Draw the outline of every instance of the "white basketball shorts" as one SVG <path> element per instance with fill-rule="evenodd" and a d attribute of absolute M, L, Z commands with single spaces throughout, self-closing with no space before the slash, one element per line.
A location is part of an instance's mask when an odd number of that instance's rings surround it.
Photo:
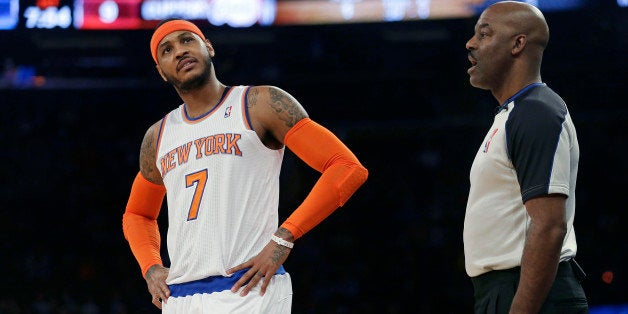
<path fill-rule="evenodd" d="M 274 275 L 269 284 L 264 295 L 260 296 L 262 281 L 252 288 L 246 296 L 240 296 L 240 294 L 231 292 L 230 288 L 237 280 L 229 280 L 223 288 L 227 289 L 213 292 L 202 292 L 204 289 L 189 289 L 184 293 L 179 293 L 172 294 L 173 290 L 171 287 L 171 295 L 166 302 L 162 302 L 162 313 L 169 314 L 205 314 L 209 313 L 214 314 L 230 313 L 257 314 L 287 314 L 291 313 L 292 298 L 292 287 L 290 275 L 287 272 Z M 226 279 L 232 279 L 229 277 L 222 277 Z"/>

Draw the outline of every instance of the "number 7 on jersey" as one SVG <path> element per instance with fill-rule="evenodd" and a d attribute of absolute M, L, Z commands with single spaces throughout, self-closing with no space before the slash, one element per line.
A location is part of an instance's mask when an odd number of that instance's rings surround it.
<path fill-rule="evenodd" d="M 189 174 L 185 176 L 186 182 L 186 187 L 189 188 L 196 184 L 196 185 L 192 200 L 188 213 L 188 221 L 197 219 L 198 212 L 206 184 L 207 180 L 207 169 L 205 169 L 200 171 Z"/>

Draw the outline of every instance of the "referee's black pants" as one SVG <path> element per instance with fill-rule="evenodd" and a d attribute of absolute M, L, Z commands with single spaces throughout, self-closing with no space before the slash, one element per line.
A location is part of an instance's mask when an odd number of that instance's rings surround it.
<path fill-rule="evenodd" d="M 474 295 L 475 301 L 474 312 L 477 314 L 506 314 L 508 313 L 518 286 L 520 273 L 520 267 L 510 269 L 493 271 L 471 278 L 474 288 Z M 588 313 L 588 303 L 584 291 L 580 282 L 584 279 L 584 274 L 574 260 L 560 262 L 556 277 L 547 298 L 542 307 L 539 313 L 547 314 L 562 313 L 566 314 L 577 313 Z"/>

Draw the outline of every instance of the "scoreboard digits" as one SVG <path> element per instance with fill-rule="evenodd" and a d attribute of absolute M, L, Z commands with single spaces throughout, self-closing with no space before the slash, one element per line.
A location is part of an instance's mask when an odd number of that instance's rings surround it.
<path fill-rule="evenodd" d="M 43 9 L 37 6 L 29 6 L 25 8 L 23 15 L 25 22 L 24 26 L 30 29 L 34 28 L 49 29 L 57 27 L 62 28 L 68 28 L 72 23 L 72 12 L 69 6 L 64 6 L 60 7 L 50 6 Z"/>

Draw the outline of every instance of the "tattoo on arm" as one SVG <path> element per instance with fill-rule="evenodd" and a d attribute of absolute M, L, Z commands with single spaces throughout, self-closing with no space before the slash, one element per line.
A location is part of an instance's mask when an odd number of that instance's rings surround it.
<path fill-rule="evenodd" d="M 154 183 L 161 184 L 161 175 L 157 169 L 155 164 L 156 160 L 155 133 L 155 128 L 151 127 L 145 135 L 141 145 L 140 156 L 140 170 L 143 176 L 148 180 Z"/>
<path fill-rule="evenodd" d="M 290 253 L 291 249 L 282 245 L 276 245 L 271 257 L 272 262 L 275 264 L 280 263 L 286 259 L 288 254 Z M 275 233 L 275 235 L 288 241 L 293 242 L 294 238 L 291 232 L 285 228 L 279 227 Z"/>
<path fill-rule="evenodd" d="M 249 91 L 247 102 L 247 107 L 250 108 L 256 105 L 259 93 L 258 89 L 256 88 L 250 88 Z"/>
<path fill-rule="evenodd" d="M 288 230 L 282 227 L 280 227 L 275 233 L 275 235 L 286 240 L 286 241 L 293 242 L 294 242 L 294 237 L 292 233 Z"/>
<path fill-rule="evenodd" d="M 279 263 L 285 259 L 290 250 L 290 249 L 284 246 L 280 245 L 276 245 L 276 247 L 272 254 L 271 259 L 275 265 L 276 264 Z"/>
<path fill-rule="evenodd" d="M 298 103 L 291 97 L 285 93 L 278 89 L 274 88 L 269 88 L 270 98 L 270 105 L 275 111 L 278 115 L 281 120 L 285 122 L 286 126 L 290 127 L 294 126 L 297 122 L 305 117 Z"/>
<path fill-rule="evenodd" d="M 157 265 L 152 265 L 147 271 L 145 275 L 145 278 L 148 279 L 151 277 L 152 277 L 153 273 L 156 271 L 156 267 L 155 266 Z"/>

